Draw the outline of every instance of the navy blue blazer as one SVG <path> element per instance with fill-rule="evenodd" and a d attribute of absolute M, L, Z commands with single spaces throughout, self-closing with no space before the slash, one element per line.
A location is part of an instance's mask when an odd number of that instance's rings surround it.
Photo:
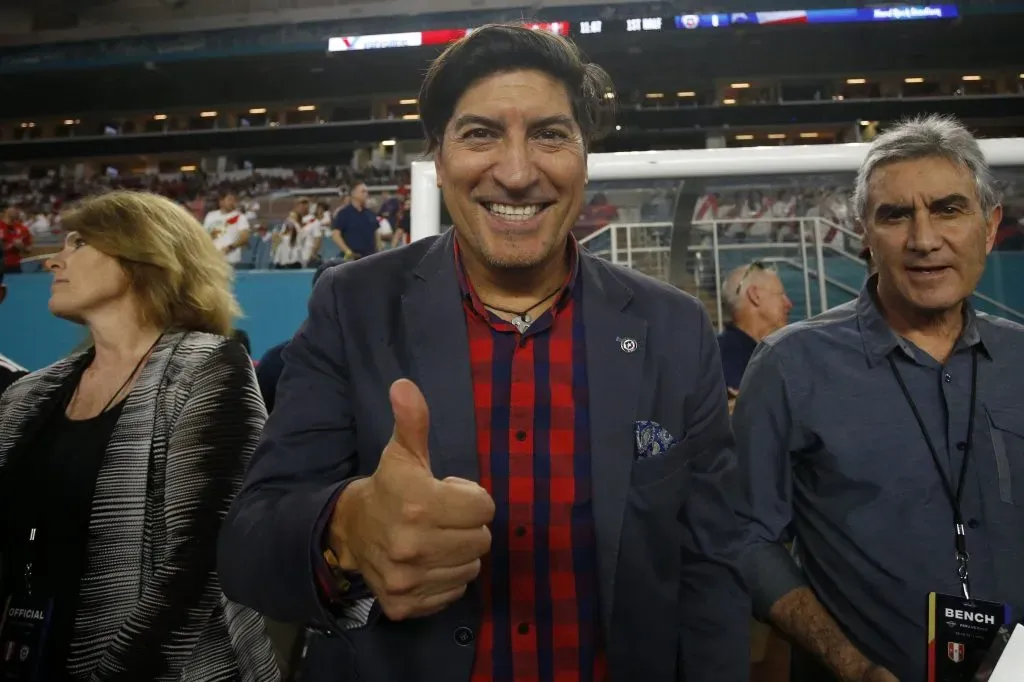
<path fill-rule="evenodd" d="M 408 376 L 423 390 L 431 411 L 430 446 L 434 475 L 479 480 L 468 342 L 450 232 L 329 270 L 316 285 L 306 321 L 284 352 L 285 367 L 277 391 L 277 401 L 242 489 L 222 528 L 219 552 L 220 579 L 226 596 L 282 622 L 305 622 L 318 629 L 307 656 L 309 679 L 326 682 L 469 682 L 474 655 L 473 635 L 480 622 L 479 592 L 471 586 L 465 597 L 434 617 L 398 622 L 379 617 L 366 627 L 349 629 L 319 601 L 311 558 L 319 542 L 313 530 L 335 492 L 351 478 L 371 475 L 393 430 L 387 391 L 394 380 Z M 592 477 L 601 613 L 612 680 L 628 682 L 746 682 L 749 678 L 749 601 L 735 566 L 741 534 L 731 506 L 738 497 L 736 469 L 718 346 L 707 312 L 697 300 L 673 287 L 583 252 L 581 266 L 592 433 Z M 637 461 L 634 426 L 637 420 L 654 420 L 681 441 L 663 455 Z M 624 352 L 620 339 L 635 339 L 635 351 Z"/>

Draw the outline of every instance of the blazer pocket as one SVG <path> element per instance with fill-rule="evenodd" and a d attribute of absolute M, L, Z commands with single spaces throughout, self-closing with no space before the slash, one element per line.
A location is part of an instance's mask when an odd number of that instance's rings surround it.
<path fill-rule="evenodd" d="M 1002 502 L 1020 505 L 1024 496 L 1024 422 L 1024 411 L 1010 410 L 986 409 L 989 422 L 991 441 L 997 471 L 999 497 Z"/>
<path fill-rule="evenodd" d="M 663 454 L 634 461 L 631 474 L 631 487 L 638 489 L 650 488 L 672 478 L 683 469 L 686 463 L 688 449 L 684 441 L 676 444 Z"/>

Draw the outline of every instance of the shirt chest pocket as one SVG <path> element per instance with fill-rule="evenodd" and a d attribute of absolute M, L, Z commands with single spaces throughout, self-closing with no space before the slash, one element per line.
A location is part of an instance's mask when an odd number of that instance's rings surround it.
<path fill-rule="evenodd" d="M 1014 409 L 1005 410 L 987 408 L 986 411 L 998 483 L 998 491 L 1000 500 L 1005 503 L 1019 505 L 1024 504 L 1024 410 Z"/>

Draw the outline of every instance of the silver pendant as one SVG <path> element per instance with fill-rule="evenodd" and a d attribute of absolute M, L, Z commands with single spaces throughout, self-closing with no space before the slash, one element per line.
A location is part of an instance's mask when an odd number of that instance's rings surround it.
<path fill-rule="evenodd" d="M 525 334 L 531 325 L 533 320 L 528 313 L 523 315 L 518 315 L 512 318 L 511 323 L 516 327 L 520 334 Z"/>

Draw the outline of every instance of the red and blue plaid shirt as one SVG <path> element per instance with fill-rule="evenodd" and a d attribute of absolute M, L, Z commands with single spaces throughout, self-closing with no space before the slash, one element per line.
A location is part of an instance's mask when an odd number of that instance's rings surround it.
<path fill-rule="evenodd" d="M 480 581 L 483 609 L 471 682 L 604 682 L 606 665 L 600 627 L 594 523 L 591 504 L 590 423 L 578 251 L 575 242 L 570 243 L 571 273 L 552 307 L 535 321 L 524 334 L 486 309 L 463 271 L 456 241 L 456 260 L 468 330 L 481 484 L 493 497 L 495 504 L 491 552 L 484 557 Z"/>

